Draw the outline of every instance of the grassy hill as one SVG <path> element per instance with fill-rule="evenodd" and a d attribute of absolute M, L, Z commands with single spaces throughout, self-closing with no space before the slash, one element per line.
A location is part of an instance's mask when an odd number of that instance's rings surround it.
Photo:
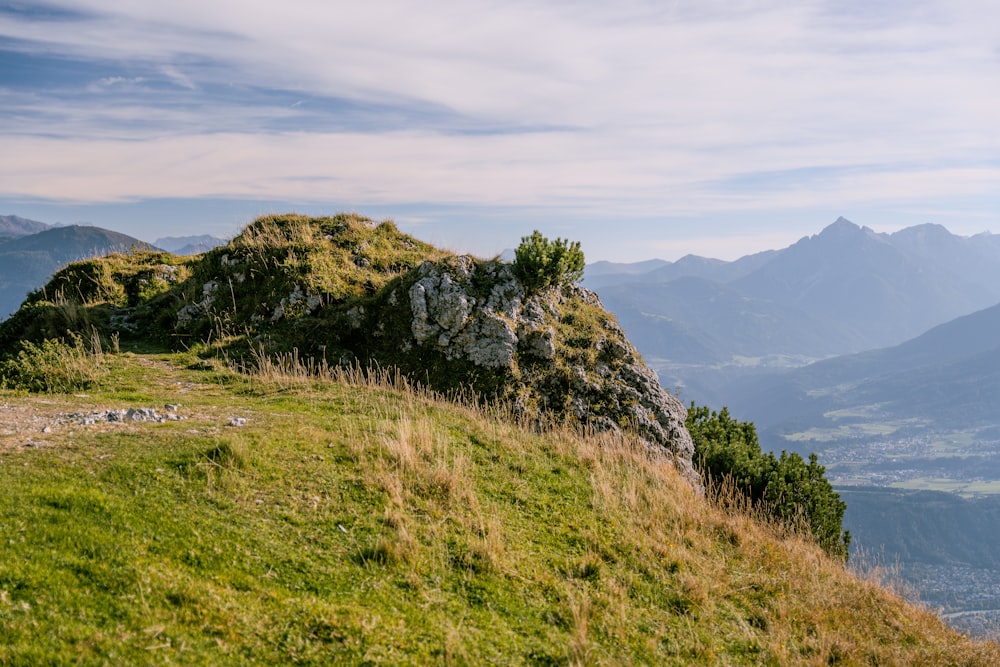
<path fill-rule="evenodd" d="M 504 415 L 435 399 L 387 376 L 366 380 L 342 371 L 317 378 L 267 363 L 254 375 L 238 374 L 189 354 L 87 354 L 53 346 L 39 372 L 65 378 L 66 393 L 0 392 L 0 665 L 57 664 L 766 664 L 993 665 L 1000 659 L 997 645 L 967 641 L 933 617 L 828 558 L 806 538 L 785 535 L 740 513 L 712 505 L 650 450 L 620 436 L 586 437 L 567 429 L 540 433 L 523 429 Z M 128 409 L 153 409 L 163 421 L 128 421 Z"/>

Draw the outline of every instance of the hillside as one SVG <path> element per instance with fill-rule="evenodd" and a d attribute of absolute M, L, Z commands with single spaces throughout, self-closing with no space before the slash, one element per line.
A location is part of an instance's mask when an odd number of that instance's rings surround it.
<path fill-rule="evenodd" d="M 149 248 L 148 244 L 126 235 L 96 227 L 83 226 L 48 227 L 36 232 L 21 234 L 16 238 L 0 242 L 0 321 L 14 312 L 31 291 L 42 287 L 57 270 L 70 262 L 90 257 L 96 257 L 115 252 L 126 252 L 133 248 Z"/>
<path fill-rule="evenodd" d="M 527 432 L 505 418 L 440 400 L 360 374 L 335 372 L 311 378 L 264 364 L 256 374 L 238 374 L 188 353 L 84 355 L 63 350 L 40 373 L 79 371 L 63 395 L 0 391 L 0 521 L 8 538 L 0 542 L 0 664 L 626 664 L 775 664 L 992 665 L 1000 659 L 996 644 L 968 642 L 933 616 L 850 574 L 807 540 L 779 535 L 748 517 L 713 507 L 664 460 L 636 441 L 609 435 L 583 438 L 571 430 Z"/>
<path fill-rule="evenodd" d="M 1000 648 L 967 641 L 936 619 L 869 581 L 857 579 L 812 542 L 707 500 L 693 471 L 683 407 L 660 386 L 595 296 L 575 286 L 529 287 L 509 263 L 450 255 L 402 234 L 392 225 L 349 215 L 317 219 L 279 216 L 260 219 L 227 245 L 195 258 L 138 250 L 68 265 L 0 327 L 0 496 L 0 524 L 9 538 L 0 545 L 0 664 L 494 663 L 519 664 L 995 664 Z"/>
<path fill-rule="evenodd" d="M 830 359 L 769 377 L 732 386 L 731 401 L 740 411 L 754 414 L 761 425 L 776 432 L 791 433 L 806 429 L 823 430 L 868 423 L 923 425 L 938 431 L 984 429 L 993 433 L 1000 404 L 1000 345 L 995 333 L 1000 329 L 1000 309 L 999 305 L 955 319 L 898 346 Z M 994 434 L 983 439 L 989 443 L 997 439 Z"/>

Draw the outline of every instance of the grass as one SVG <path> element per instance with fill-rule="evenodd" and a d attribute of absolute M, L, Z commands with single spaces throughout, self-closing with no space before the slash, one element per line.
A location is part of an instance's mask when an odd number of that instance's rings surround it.
<path fill-rule="evenodd" d="M 444 402 L 384 378 L 366 381 L 357 374 L 319 381 L 289 366 L 250 376 L 196 364 L 193 355 L 119 355 L 86 395 L 0 392 L 0 413 L 15 412 L 19 419 L 0 424 L 0 665 L 69 664 L 706 664 L 997 664 L 997 646 L 969 642 L 875 583 L 850 574 L 804 537 L 785 535 L 731 506 L 713 505 L 692 491 L 668 465 L 626 439 L 582 437 L 568 430 L 536 434 L 470 407 Z M 156 407 L 178 402 L 184 421 L 83 426 L 66 414 L 119 407 Z"/>
<path fill-rule="evenodd" d="M 891 484 L 891 488 L 918 490 L 929 490 L 949 492 L 965 497 L 1000 494 L 1000 481 L 992 480 L 960 480 L 945 478 L 918 477 Z"/>

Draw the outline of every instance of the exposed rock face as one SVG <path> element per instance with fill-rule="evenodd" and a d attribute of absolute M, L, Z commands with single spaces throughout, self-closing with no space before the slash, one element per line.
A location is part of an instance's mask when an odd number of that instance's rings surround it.
<path fill-rule="evenodd" d="M 529 295 L 509 264 L 458 257 L 438 262 L 426 262 L 418 268 L 407 290 L 411 337 L 402 346 L 500 374 L 506 378 L 498 397 L 511 399 L 523 413 L 542 420 L 575 418 L 598 430 L 632 429 L 652 447 L 670 455 L 678 469 L 697 487 L 701 481 L 692 464 L 693 444 L 684 424 L 687 411 L 677 399 L 661 387 L 654 371 L 644 364 L 626 336 L 593 292 L 579 287 L 553 288 Z M 398 290 L 387 301 L 405 308 Z"/>
<path fill-rule="evenodd" d="M 433 345 L 450 360 L 463 358 L 479 366 L 496 369 L 507 368 L 514 364 L 518 341 L 515 325 L 522 306 L 524 289 L 514 276 L 509 266 L 497 263 L 478 268 L 473 257 L 457 257 L 453 262 L 438 263 L 426 262 L 417 270 L 418 280 L 408 289 L 412 316 L 411 330 L 417 345 Z M 477 271 L 482 271 L 492 287 L 486 300 L 472 295 L 471 282 Z"/>

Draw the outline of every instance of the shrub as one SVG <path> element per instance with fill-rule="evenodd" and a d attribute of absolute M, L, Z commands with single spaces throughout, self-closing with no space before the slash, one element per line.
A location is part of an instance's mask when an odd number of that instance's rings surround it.
<path fill-rule="evenodd" d="M 584 255 L 578 242 L 571 242 L 558 238 L 554 241 L 550 241 L 536 230 L 530 236 L 522 237 L 521 243 L 515 252 L 514 270 L 516 275 L 529 290 L 539 290 L 551 285 L 572 284 L 582 279 L 585 265 Z"/>
<path fill-rule="evenodd" d="M 63 340 L 47 339 L 38 344 L 24 340 L 17 355 L 0 361 L 0 387 L 36 392 L 67 393 L 89 389 L 98 384 L 106 372 L 103 362 L 104 355 L 96 329 L 88 343 L 78 334 L 70 333 L 68 342 Z"/>
<path fill-rule="evenodd" d="M 728 483 L 747 498 L 753 508 L 761 511 L 784 525 L 794 527 L 804 523 L 820 545 L 829 554 L 846 560 L 851 535 L 842 529 L 843 516 L 846 506 L 825 477 L 825 468 L 818 464 L 817 454 L 810 454 L 808 464 L 799 454 L 782 451 L 780 457 L 761 451 L 754 424 L 733 419 L 726 408 L 717 413 L 706 407 L 697 407 L 691 404 L 686 425 L 695 444 L 694 463 L 708 481 L 718 487 Z"/>

